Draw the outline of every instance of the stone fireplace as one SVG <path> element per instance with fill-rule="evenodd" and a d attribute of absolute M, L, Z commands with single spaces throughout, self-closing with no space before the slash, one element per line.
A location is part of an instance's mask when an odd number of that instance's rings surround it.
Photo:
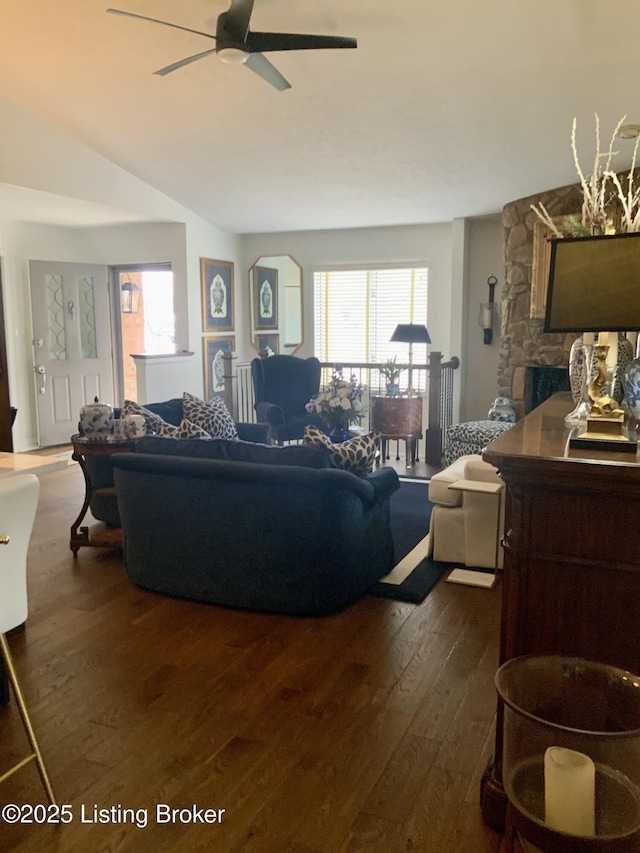
<path fill-rule="evenodd" d="M 524 367 L 525 375 L 523 402 L 524 414 L 527 414 L 555 393 L 559 391 L 570 391 L 568 367 L 541 365 L 528 365 Z"/>
<path fill-rule="evenodd" d="M 518 418 L 522 417 L 531 404 L 531 399 L 525 399 L 532 391 L 533 372 L 527 368 L 542 367 L 567 368 L 570 348 L 577 334 L 544 334 L 543 320 L 530 317 L 534 225 L 539 221 L 530 204 L 542 203 L 552 217 L 581 212 L 582 193 L 578 184 L 549 191 L 509 203 L 503 208 L 503 221 L 505 240 L 505 281 L 501 298 L 502 318 L 502 331 L 497 380 L 499 394 L 511 399 Z"/>

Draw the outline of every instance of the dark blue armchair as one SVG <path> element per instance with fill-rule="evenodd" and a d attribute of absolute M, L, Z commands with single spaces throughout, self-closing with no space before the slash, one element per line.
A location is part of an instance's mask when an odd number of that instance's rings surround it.
<path fill-rule="evenodd" d="M 318 414 L 310 415 L 305 408 L 310 399 L 318 394 L 320 382 L 321 368 L 319 360 L 314 357 L 303 359 L 289 355 L 276 355 L 265 359 L 255 358 L 251 363 L 251 370 L 257 419 L 259 423 L 266 423 L 270 425 L 272 437 L 280 444 L 286 441 L 303 438 L 305 427 L 311 423 L 326 432 L 326 426 Z"/>

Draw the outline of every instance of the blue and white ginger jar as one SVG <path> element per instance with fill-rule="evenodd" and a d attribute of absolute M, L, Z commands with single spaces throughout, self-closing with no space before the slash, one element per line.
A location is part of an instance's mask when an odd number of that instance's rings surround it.
<path fill-rule="evenodd" d="M 623 383 L 626 402 L 636 422 L 640 422 L 640 358 L 634 358 L 627 367 L 623 376 Z"/>
<path fill-rule="evenodd" d="M 488 413 L 488 420 L 506 423 L 516 423 L 516 414 L 508 398 L 499 396 L 495 400 Z"/>

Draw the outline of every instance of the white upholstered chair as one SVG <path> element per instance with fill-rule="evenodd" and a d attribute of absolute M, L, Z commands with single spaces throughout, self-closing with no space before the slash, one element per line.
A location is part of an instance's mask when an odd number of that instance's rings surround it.
<path fill-rule="evenodd" d="M 0 768 L 0 782 L 4 781 L 30 762 L 35 761 L 48 797 L 51 803 L 56 803 L 49 778 L 27 710 L 17 677 L 12 657 L 5 634 L 20 625 L 26 620 L 28 611 L 26 573 L 27 552 L 36 512 L 40 486 L 38 478 L 33 473 L 0 479 L 0 648 L 4 662 L 31 748 L 31 753 L 7 770 Z"/>
<path fill-rule="evenodd" d="M 503 482 L 494 467 L 483 461 L 480 455 L 471 454 L 460 457 L 442 471 L 431 478 L 429 489 L 429 500 L 435 504 L 430 520 L 431 545 L 434 560 L 457 563 L 472 568 L 485 568 L 494 569 L 502 567 L 502 548 L 498 545 L 503 535 L 504 521 L 504 502 L 500 500 L 500 487 Z M 474 490 L 474 483 L 482 490 L 484 483 L 499 487 L 486 491 Z"/>

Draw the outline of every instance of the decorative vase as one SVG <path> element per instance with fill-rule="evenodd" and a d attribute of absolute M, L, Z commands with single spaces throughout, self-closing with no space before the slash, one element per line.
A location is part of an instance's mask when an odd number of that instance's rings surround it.
<path fill-rule="evenodd" d="M 505 397 L 499 396 L 495 400 L 488 413 L 488 420 L 508 423 L 515 423 L 516 419 L 516 414 L 509 399 Z"/>
<path fill-rule="evenodd" d="M 93 440 L 107 440 L 112 432 L 114 417 L 112 406 L 100 402 L 96 396 L 93 403 L 83 406 L 80 411 L 80 423 L 82 431 L 87 438 Z"/>
<path fill-rule="evenodd" d="M 582 398 L 584 383 L 588 386 L 590 382 L 597 374 L 597 361 L 593 364 L 592 373 L 585 381 L 583 343 L 583 339 L 581 335 L 573 344 L 571 348 L 569 360 L 570 387 L 574 402 L 577 406 Z M 633 347 L 630 341 L 622 334 L 618 332 L 618 357 L 613 380 L 613 390 L 606 392 L 620 404 L 625 393 L 623 382 L 624 374 L 633 357 Z"/>
<path fill-rule="evenodd" d="M 636 423 L 640 423 L 640 336 L 638 339 L 638 349 L 635 357 L 627 366 L 623 375 L 623 384 L 625 397 L 627 405 L 632 415 L 635 419 Z"/>
<path fill-rule="evenodd" d="M 329 436 L 331 443 L 342 443 L 349 439 L 349 432 L 347 427 L 343 427 L 337 426 L 331 432 Z"/>
<path fill-rule="evenodd" d="M 146 434 L 145 418 L 141 415 L 129 415 L 123 419 L 124 433 L 125 438 L 130 439 L 136 439 L 142 437 Z"/>
<path fill-rule="evenodd" d="M 595 346 L 590 344 L 583 344 L 580 336 L 571 347 L 569 370 L 571 392 L 576 406 L 564 419 L 567 426 L 577 426 L 585 424 L 591 409 L 591 401 L 589 395 L 589 384 L 597 375 L 597 360 L 595 356 Z"/>
<path fill-rule="evenodd" d="M 399 383 L 386 383 L 386 395 L 389 397 L 397 397 L 399 394 Z"/>

